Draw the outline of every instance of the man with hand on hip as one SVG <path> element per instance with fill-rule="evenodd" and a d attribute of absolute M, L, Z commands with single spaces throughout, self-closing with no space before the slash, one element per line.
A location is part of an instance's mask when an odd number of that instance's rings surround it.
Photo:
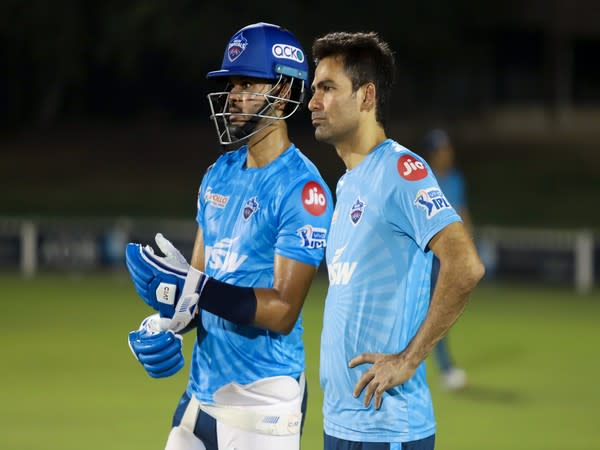
<path fill-rule="evenodd" d="M 386 136 L 385 123 L 394 76 L 394 58 L 389 46 L 374 33 L 335 32 L 319 38 L 313 44 L 313 56 L 317 64 L 312 85 L 313 96 L 309 103 L 316 140 L 332 144 L 348 169 L 337 183 L 335 208 L 327 241 L 326 258 L 330 283 L 326 300 L 321 341 L 320 379 L 324 394 L 324 441 L 326 450 L 430 450 L 434 448 L 436 426 L 430 393 L 426 381 L 424 359 L 461 315 L 470 293 L 483 275 L 483 268 L 470 237 L 459 217 L 448 203 L 424 159 Z M 431 268 L 434 254 L 441 262 L 436 288 L 431 293 Z"/>

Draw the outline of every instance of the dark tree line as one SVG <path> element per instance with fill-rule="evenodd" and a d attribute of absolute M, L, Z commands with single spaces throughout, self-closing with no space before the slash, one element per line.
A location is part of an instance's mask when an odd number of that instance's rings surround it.
<path fill-rule="evenodd" d="M 204 94 L 207 89 L 203 74 L 219 66 L 225 42 L 232 32 L 249 23 L 261 20 L 285 25 L 295 32 L 308 50 L 313 38 L 332 30 L 375 30 L 391 43 L 397 54 L 399 71 L 398 108 L 435 107 L 457 108 L 478 105 L 486 101 L 486 80 L 493 65 L 493 32 L 509 14 L 511 1 L 439 0 L 353 3 L 345 1 L 299 1 L 263 0 L 251 3 L 214 2 L 186 0 L 104 0 L 4 0 L 0 5 L 0 127 L 47 126 L 63 119 L 92 116 L 115 117 L 132 115 L 149 110 L 158 110 L 178 116 L 194 115 L 205 108 Z"/>

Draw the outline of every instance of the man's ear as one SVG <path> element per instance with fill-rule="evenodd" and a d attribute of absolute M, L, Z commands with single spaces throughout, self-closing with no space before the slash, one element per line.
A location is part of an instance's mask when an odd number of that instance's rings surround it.
<path fill-rule="evenodd" d="M 362 94 L 363 98 L 361 106 L 361 111 L 369 111 L 375 107 L 376 99 L 376 91 L 374 83 L 368 83 L 362 87 Z"/>

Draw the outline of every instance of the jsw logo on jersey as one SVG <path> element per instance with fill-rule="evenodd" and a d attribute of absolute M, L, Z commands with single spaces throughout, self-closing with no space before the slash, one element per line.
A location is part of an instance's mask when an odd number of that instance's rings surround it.
<path fill-rule="evenodd" d="M 213 246 L 205 246 L 205 256 L 207 263 L 207 267 L 212 269 L 230 273 L 235 272 L 247 258 L 247 255 L 241 255 L 231 250 L 238 237 L 235 238 L 225 238 L 218 242 Z"/>
<path fill-rule="evenodd" d="M 425 210 L 428 218 L 429 219 L 444 209 L 452 208 L 440 189 L 436 188 L 429 188 L 427 189 L 418 190 L 414 203 L 415 205 Z"/>
<path fill-rule="evenodd" d="M 357 266 L 357 262 L 338 262 L 328 266 L 328 272 L 330 285 L 346 285 L 349 283 L 352 276 Z"/>
<path fill-rule="evenodd" d="M 349 282 L 356 268 L 358 262 L 338 262 L 346 247 L 345 246 L 336 250 L 333 258 L 331 264 L 328 264 L 328 270 L 329 282 L 331 286 L 336 285 L 347 285 Z"/>

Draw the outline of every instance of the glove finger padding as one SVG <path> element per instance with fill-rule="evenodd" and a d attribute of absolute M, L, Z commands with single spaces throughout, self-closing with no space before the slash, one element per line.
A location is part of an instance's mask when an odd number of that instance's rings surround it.
<path fill-rule="evenodd" d="M 167 347 L 156 353 L 138 353 L 138 359 L 142 364 L 147 365 L 151 365 L 160 363 L 169 359 L 178 354 L 181 350 L 181 346 L 175 345 L 168 345 Z"/>
<path fill-rule="evenodd" d="M 181 360 L 182 363 L 183 359 L 179 352 L 178 352 L 168 358 L 151 363 L 142 363 L 145 370 L 149 373 L 162 374 L 179 365 Z"/>
<path fill-rule="evenodd" d="M 128 243 L 126 247 L 126 265 L 130 273 L 135 285 L 145 285 L 151 282 L 153 276 L 153 272 L 142 271 L 138 269 L 139 264 L 138 260 L 141 253 L 142 248 L 141 244 Z"/>
<path fill-rule="evenodd" d="M 185 259 L 170 243 L 172 249 L 180 255 L 172 260 L 168 258 L 157 256 L 149 245 L 145 247 L 139 244 L 129 243 L 126 248 L 126 264 L 136 291 L 146 304 L 158 311 L 162 317 L 173 317 L 177 300 L 182 291 L 189 265 L 183 265 L 182 261 L 174 261 L 178 258 Z"/>
<path fill-rule="evenodd" d="M 170 376 L 179 371 L 184 365 L 184 358 L 182 350 L 182 339 L 180 335 L 174 334 L 171 330 L 154 333 L 149 333 L 144 329 L 129 332 L 128 340 L 130 348 L 136 358 L 142 365 L 147 373 L 154 378 L 161 378 Z"/>
<path fill-rule="evenodd" d="M 167 332 L 163 331 L 149 335 L 146 330 L 137 330 L 129 333 L 129 339 L 132 349 L 136 356 L 147 353 L 156 354 L 171 345 L 176 338 L 174 333 L 169 331 Z"/>
<path fill-rule="evenodd" d="M 170 368 L 170 369 L 159 372 L 149 371 L 146 372 L 153 378 L 165 378 L 170 376 L 176 373 L 183 368 L 184 364 L 184 360 L 182 356 L 177 363 L 177 364 Z"/>

